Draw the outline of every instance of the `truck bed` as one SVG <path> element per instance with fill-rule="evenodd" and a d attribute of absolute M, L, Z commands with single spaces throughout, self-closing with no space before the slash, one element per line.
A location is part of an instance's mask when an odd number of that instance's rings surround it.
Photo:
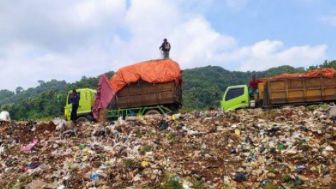
<path fill-rule="evenodd" d="M 265 84 L 265 88 L 264 89 L 265 93 L 262 93 L 262 97 L 264 102 L 268 105 L 275 105 L 297 103 L 308 103 L 313 102 L 332 101 L 336 100 L 336 78 L 331 78 L 320 77 L 316 78 L 293 78 L 279 79 L 267 80 Z"/>
<path fill-rule="evenodd" d="M 110 105 L 113 108 L 131 108 L 147 106 L 158 105 L 163 105 L 172 106 L 177 108 L 181 105 L 182 101 L 182 93 L 181 86 L 173 81 L 171 82 L 155 84 L 141 81 L 134 83 L 130 84 L 117 93 L 112 101 Z"/>

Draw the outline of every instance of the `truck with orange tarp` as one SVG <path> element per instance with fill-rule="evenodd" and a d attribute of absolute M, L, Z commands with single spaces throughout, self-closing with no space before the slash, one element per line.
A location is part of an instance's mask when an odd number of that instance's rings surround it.
<path fill-rule="evenodd" d="M 78 112 L 79 120 L 97 120 L 103 113 L 105 118 L 114 119 L 121 117 L 154 114 L 162 114 L 171 112 L 175 112 L 181 107 L 182 99 L 182 90 L 181 86 L 182 82 L 182 72 L 177 62 L 170 59 L 159 59 L 157 60 L 150 60 L 131 65 L 121 68 L 113 75 L 111 79 L 104 75 L 100 77 L 97 90 L 87 89 L 80 89 L 76 90 L 80 93 L 80 99 Z M 70 119 L 71 104 L 66 104 L 65 109 L 65 118 Z"/>
<path fill-rule="evenodd" d="M 283 74 L 268 78 L 262 78 L 260 83 L 258 85 L 258 94 L 251 96 L 248 93 L 248 86 L 246 85 L 231 86 L 226 89 L 221 102 L 221 108 L 225 111 L 235 110 L 236 109 L 250 107 L 270 107 L 294 104 L 305 104 L 323 102 L 336 101 L 336 70 L 332 68 L 325 68 L 308 71 L 304 73 L 290 74 Z"/>

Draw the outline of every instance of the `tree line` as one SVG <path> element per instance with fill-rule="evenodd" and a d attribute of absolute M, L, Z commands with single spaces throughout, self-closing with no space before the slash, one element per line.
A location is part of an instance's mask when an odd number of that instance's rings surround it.
<path fill-rule="evenodd" d="M 69 83 L 65 81 L 60 81 L 56 80 L 46 81 L 40 80 L 37 87 L 25 89 L 21 87 L 17 87 L 15 91 L 4 90 L 0 90 L 0 110 L 5 110 L 10 112 L 12 119 L 18 120 L 39 119 L 50 118 L 62 116 L 67 94 L 69 90 L 80 88 L 90 88 L 97 89 L 98 77 L 87 77 L 83 76 L 79 81 L 73 83 Z M 296 68 L 289 66 L 282 66 L 269 69 L 265 71 L 255 72 L 248 72 L 230 71 L 218 66 L 208 66 L 190 69 L 183 70 L 183 109 L 184 111 L 205 109 L 218 107 L 223 94 L 226 88 L 231 85 L 247 84 L 252 74 L 256 74 L 259 77 L 267 77 L 283 73 L 294 73 L 307 71 L 303 68 Z M 312 66 L 307 69 L 312 69 L 330 67 L 336 68 L 336 60 L 332 61 L 326 61 L 320 65 Z M 114 72 L 105 73 L 110 77 L 112 76 Z"/>

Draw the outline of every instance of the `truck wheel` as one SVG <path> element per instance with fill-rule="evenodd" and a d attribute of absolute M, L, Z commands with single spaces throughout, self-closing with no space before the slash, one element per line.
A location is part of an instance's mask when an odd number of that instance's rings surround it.
<path fill-rule="evenodd" d="M 148 111 L 144 114 L 147 115 L 157 115 L 162 114 L 157 110 L 153 109 Z"/>
<path fill-rule="evenodd" d="M 94 121 L 94 119 L 92 115 L 88 115 L 85 117 L 89 120 L 87 121 Z"/>
<path fill-rule="evenodd" d="M 90 122 L 90 120 L 86 117 L 82 117 L 84 116 L 77 118 L 76 122 L 79 123 Z"/>

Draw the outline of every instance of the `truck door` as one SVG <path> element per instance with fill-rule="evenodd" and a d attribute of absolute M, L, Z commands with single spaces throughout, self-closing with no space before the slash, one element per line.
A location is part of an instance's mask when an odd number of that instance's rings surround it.
<path fill-rule="evenodd" d="M 64 108 L 64 115 L 66 119 L 66 120 L 70 120 L 71 110 L 72 106 L 69 101 L 70 101 L 69 96 L 71 91 L 70 91 L 67 93 L 66 104 Z"/>
<path fill-rule="evenodd" d="M 87 89 L 83 89 L 81 90 L 80 91 L 80 96 L 79 107 L 77 113 L 78 114 L 84 114 L 91 113 L 92 99 L 91 91 Z"/>
<path fill-rule="evenodd" d="M 249 102 L 248 91 L 247 86 L 237 86 L 233 87 L 229 87 L 224 94 L 223 99 L 221 103 L 221 106 L 225 112 L 226 111 L 235 110 L 235 109 L 248 107 Z"/>
<path fill-rule="evenodd" d="M 81 115 L 86 114 L 90 114 L 93 102 L 94 96 L 90 94 L 95 92 L 92 92 L 88 89 L 78 89 L 77 91 L 80 95 L 79 107 L 78 108 L 77 112 L 78 116 Z M 64 111 L 65 119 L 70 120 L 71 112 L 72 108 L 72 104 L 70 104 L 69 99 L 70 101 L 69 97 L 72 91 L 69 91 L 67 97 L 66 106 L 65 104 Z"/>
<path fill-rule="evenodd" d="M 77 114 L 80 114 L 85 113 L 86 108 L 87 96 L 87 91 L 85 90 L 79 90 L 81 91 L 76 91 L 78 92 L 80 96 L 79 105 L 77 112 Z"/>

